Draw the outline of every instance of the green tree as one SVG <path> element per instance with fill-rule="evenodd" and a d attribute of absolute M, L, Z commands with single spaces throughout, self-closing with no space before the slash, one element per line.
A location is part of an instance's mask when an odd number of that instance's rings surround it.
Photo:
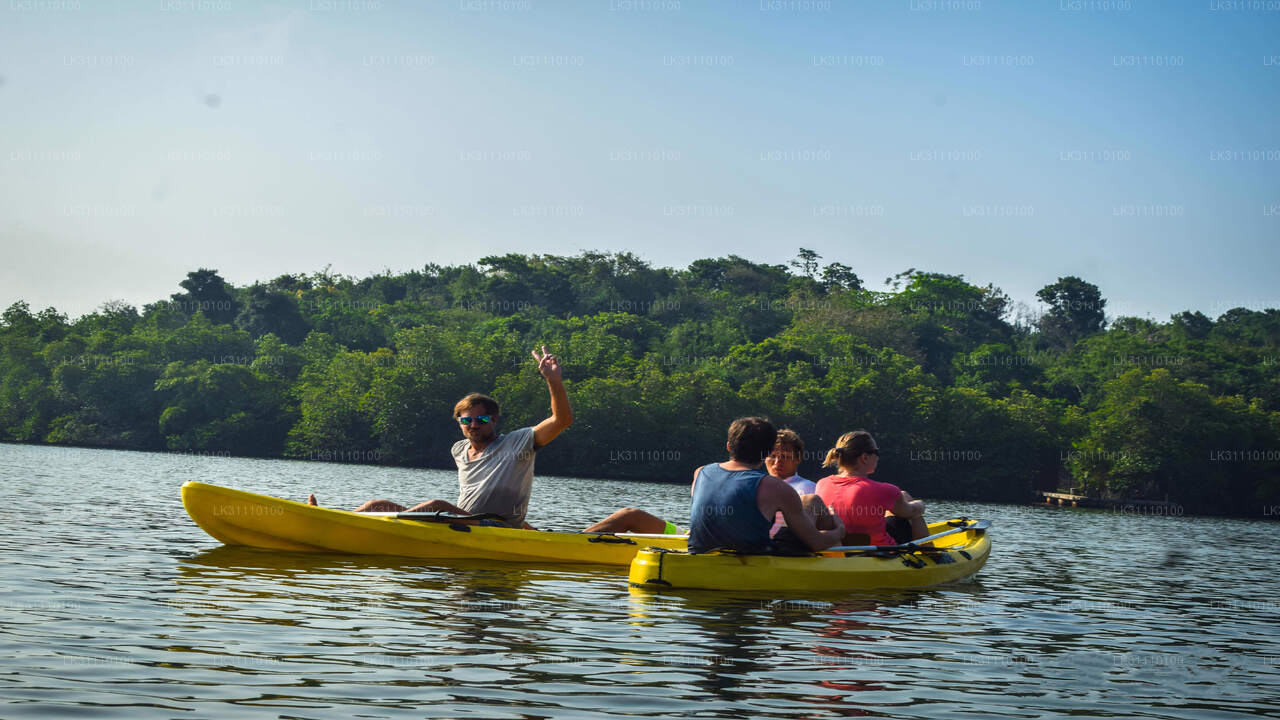
<path fill-rule="evenodd" d="M 837 262 L 829 263 L 823 270 L 821 277 L 822 284 L 828 291 L 839 290 L 857 291 L 863 288 L 862 282 L 851 267 Z"/>
<path fill-rule="evenodd" d="M 374 430 L 376 420 L 370 390 L 373 381 L 374 365 L 367 353 L 340 350 L 327 361 L 317 357 L 317 364 L 308 364 L 295 388 L 299 401 L 299 419 L 288 433 L 286 454 L 291 457 L 327 460 L 356 460 L 377 459 L 378 442 Z M 309 336 L 307 344 L 313 344 Z"/>
<path fill-rule="evenodd" d="M 301 314 L 296 303 L 291 296 L 281 292 L 273 292 L 266 286 L 254 284 L 248 291 L 243 308 L 236 319 L 236 325 L 250 333 L 255 339 L 271 333 L 290 344 L 300 343 L 308 332 L 307 321 Z"/>
<path fill-rule="evenodd" d="M 187 274 L 187 278 L 179 284 L 186 292 L 171 295 L 171 299 L 183 311 L 189 314 L 202 312 L 215 324 L 230 324 L 239 313 L 239 304 L 235 298 L 233 288 L 213 269 L 202 268 Z"/>
<path fill-rule="evenodd" d="M 43 439 L 47 442 L 136 449 L 160 449 L 161 441 L 156 423 L 160 410 L 159 398 L 152 392 L 159 373 L 155 365 L 151 364 L 144 350 L 71 355 L 57 360 L 53 372 L 51 388 L 62 401 L 63 412 L 49 424 L 48 434 Z"/>
<path fill-rule="evenodd" d="M 1177 380 L 1168 369 L 1158 368 L 1148 373 L 1136 368 L 1107 383 L 1104 402 L 1091 414 L 1088 433 L 1077 443 L 1071 458 L 1071 469 L 1091 492 L 1111 496 L 1172 500 L 1201 512 L 1239 513 L 1244 504 L 1255 508 L 1274 497 L 1268 487 L 1257 482 L 1258 476 L 1273 476 L 1280 465 L 1273 460 L 1279 425 L 1278 416 L 1238 397 L 1215 396 L 1202 384 Z"/>
<path fill-rule="evenodd" d="M 1067 348 L 1088 335 L 1101 331 L 1105 324 L 1105 301 L 1097 287 L 1075 276 L 1060 277 L 1056 282 L 1037 291 L 1037 297 L 1049 306 L 1048 311 L 1040 318 L 1040 332 L 1052 346 Z"/>
<path fill-rule="evenodd" d="M 61 341 L 66 334 L 63 318 L 51 308 L 33 315 L 27 303 L 19 301 L 14 303 L 0 315 L 0 438 L 25 442 L 37 442 L 43 439 L 51 420 L 61 410 L 61 403 L 50 385 L 51 374 L 41 352 L 47 344 Z"/>
<path fill-rule="evenodd" d="M 174 362 L 169 365 L 154 386 L 164 405 L 159 417 L 159 430 L 168 449 L 188 451 L 219 451 L 252 456 L 279 456 L 292 419 L 282 408 L 281 396 L 283 389 L 279 384 L 258 375 L 245 364 L 217 364 L 202 360 L 192 363 Z"/>
<path fill-rule="evenodd" d="M 1182 337 L 1191 340 L 1203 340 L 1208 337 L 1213 328 L 1213 321 L 1208 318 L 1198 311 L 1194 312 L 1185 311 L 1172 316 L 1172 323 Z"/>
<path fill-rule="evenodd" d="M 686 269 L 654 268 L 629 253 L 586 252 L 571 256 L 511 254 L 484 258 L 478 266 L 425 266 L 419 270 L 353 279 L 324 270 L 236 290 L 209 269 L 190 274 L 183 294 L 136 309 L 115 301 L 73 321 L 51 308 L 36 313 L 19 302 L 0 315 L 0 440 L 196 450 L 413 465 L 446 466 L 458 432 L 449 412 L 458 397 L 477 390 L 500 398 L 507 429 L 538 422 L 547 412 L 546 385 L 532 368 L 528 350 L 545 343 L 562 358 L 578 421 L 565 438 L 540 453 L 540 472 L 686 481 L 692 467 L 720 457 L 725 423 L 742 414 L 763 414 L 802 433 L 811 449 L 801 473 L 820 477 L 818 462 L 840 433 L 861 426 L 875 433 L 885 451 L 879 475 L 924 496 L 1019 500 L 1056 484 L 1065 464 L 1076 484 L 1114 496 L 1169 497 L 1196 511 L 1248 513 L 1251 503 L 1280 503 L 1280 474 L 1268 455 L 1280 435 L 1280 311 L 1234 308 L 1214 321 L 1190 310 L 1163 322 L 1122 316 L 1103 329 L 1103 301 L 1090 284 L 1068 277 L 1042 291 L 1051 308 L 1040 321 L 1009 324 L 1009 298 L 995 286 L 972 286 L 961 276 L 908 270 L 888 279 L 889 293 L 866 290 L 849 267 L 803 254 L 798 266 L 758 264 L 737 256 L 697 260 Z M 240 300 L 234 326 L 218 315 L 227 297 Z"/>
<path fill-rule="evenodd" d="M 797 255 L 797 258 L 789 262 L 789 266 L 798 269 L 807 278 L 814 279 L 819 267 L 819 261 L 822 256 L 810 249 L 800 248 Z"/>

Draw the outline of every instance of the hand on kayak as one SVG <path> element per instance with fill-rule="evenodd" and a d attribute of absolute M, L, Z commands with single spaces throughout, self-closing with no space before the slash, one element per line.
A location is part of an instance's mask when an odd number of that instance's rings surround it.
<path fill-rule="evenodd" d="M 306 500 L 308 505 L 316 506 L 318 505 L 315 494 L 311 493 Z"/>

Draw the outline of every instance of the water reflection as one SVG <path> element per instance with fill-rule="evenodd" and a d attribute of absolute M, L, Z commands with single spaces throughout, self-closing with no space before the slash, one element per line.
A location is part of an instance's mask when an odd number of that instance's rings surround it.
<path fill-rule="evenodd" d="M 935 503 L 939 513 L 997 518 L 994 553 L 983 571 L 970 582 L 927 590 L 823 595 L 629 591 L 622 569 L 517 565 L 476 561 L 425 564 L 415 559 L 299 554 L 220 547 L 187 519 L 178 501 L 176 475 L 299 498 L 314 489 L 341 503 L 365 498 L 346 467 L 215 458 L 207 463 L 139 453 L 6 446 L 0 474 L 0 508 L 25 507 L 36 497 L 70 498 L 42 511 L 41 522 L 20 523 L 6 510 L 8 542 L 0 547 L 0 645 L 3 649 L 4 717 L 338 717 L 593 717 L 637 713 L 652 717 L 951 717 L 1100 715 L 1191 718 L 1274 715 L 1280 686 L 1280 604 L 1274 599 L 1272 562 L 1280 524 L 1211 518 L 1144 518 L 1099 512 Z M 585 518 L 604 516 L 621 495 L 644 507 L 687 507 L 687 488 L 539 477 L 535 498 L 545 514 L 566 506 Z M 448 490 L 456 475 L 362 467 L 362 482 L 407 497 Z"/>
<path fill-rule="evenodd" d="M 869 669 L 881 666 L 895 643 L 885 619 L 920 602 L 921 591 L 820 594 L 781 599 L 767 593 L 749 593 L 729 597 L 721 593 L 686 591 L 657 593 L 643 588 L 630 588 L 631 621 L 641 628 L 664 627 L 669 635 L 673 624 L 680 623 L 680 647 L 695 649 L 688 655 L 665 659 L 683 665 L 697 677 L 692 684 L 699 692 L 730 708 L 741 708 L 746 717 L 763 706 L 786 714 L 860 716 L 878 712 L 860 693 L 888 688 L 865 674 Z"/>

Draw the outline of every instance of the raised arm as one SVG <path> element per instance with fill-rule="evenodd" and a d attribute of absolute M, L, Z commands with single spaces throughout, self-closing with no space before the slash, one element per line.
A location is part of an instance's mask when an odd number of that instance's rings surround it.
<path fill-rule="evenodd" d="M 803 509 L 799 494 L 782 480 L 767 475 L 761 482 L 757 495 L 759 508 L 766 517 L 772 519 L 776 510 L 781 512 L 789 529 L 814 552 L 840 544 L 846 529 L 839 517 L 835 514 L 831 515 L 835 528 L 828 530 L 818 530 Z"/>
<path fill-rule="evenodd" d="M 546 381 L 549 389 L 551 406 L 551 416 L 539 423 L 534 429 L 534 447 L 541 447 L 549 443 L 573 423 L 573 415 L 569 399 L 563 384 L 561 367 L 555 356 L 548 353 L 546 347 L 542 346 L 540 355 L 538 351 L 530 351 L 538 364 L 538 370 Z"/>

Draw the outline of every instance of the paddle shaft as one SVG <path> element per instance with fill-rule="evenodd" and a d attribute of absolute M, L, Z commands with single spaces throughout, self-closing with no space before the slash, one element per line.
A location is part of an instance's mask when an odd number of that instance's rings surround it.
<path fill-rule="evenodd" d="M 404 519 L 438 519 L 443 520 L 462 519 L 455 516 L 443 516 L 439 515 L 435 512 L 365 512 L 363 511 L 358 513 L 363 516 L 380 517 L 388 517 Z"/>
<path fill-rule="evenodd" d="M 958 527 L 904 544 L 885 546 L 870 545 L 862 546 L 839 546 L 827 548 L 820 552 L 838 552 L 888 550 L 888 551 L 918 549 L 920 544 L 969 530 L 984 530 L 991 524 L 986 519 L 962 527 Z M 474 519 L 467 517 L 455 517 L 443 516 L 435 512 L 363 512 L 362 515 L 377 517 L 390 517 L 400 519 L 446 521 Z M 687 535 L 673 535 L 658 533 L 600 533 L 627 537 L 648 538 L 677 537 L 687 538 Z"/>
<path fill-rule="evenodd" d="M 386 517 L 400 519 L 427 521 L 448 522 L 475 520 L 504 519 L 494 514 L 486 514 L 470 516 L 460 516 L 446 515 L 435 512 L 359 512 L 358 515 L 376 517 Z"/>
<path fill-rule="evenodd" d="M 441 522 L 474 519 L 469 517 L 443 516 L 433 512 L 361 512 L 360 515 L 376 517 L 387 517 L 399 519 L 440 521 Z M 615 535 L 622 537 L 649 538 L 688 538 L 687 534 L 639 533 L 620 532 L 622 533 L 590 533 L 595 534 Z"/>
<path fill-rule="evenodd" d="M 991 522 L 983 520 L 966 526 L 953 528 L 937 534 L 915 540 L 905 544 L 882 546 L 873 545 L 857 546 L 839 546 L 827 548 L 821 552 L 869 551 L 880 550 L 892 551 L 897 550 L 925 549 L 917 547 L 921 544 L 947 536 L 971 530 L 985 530 Z"/>

